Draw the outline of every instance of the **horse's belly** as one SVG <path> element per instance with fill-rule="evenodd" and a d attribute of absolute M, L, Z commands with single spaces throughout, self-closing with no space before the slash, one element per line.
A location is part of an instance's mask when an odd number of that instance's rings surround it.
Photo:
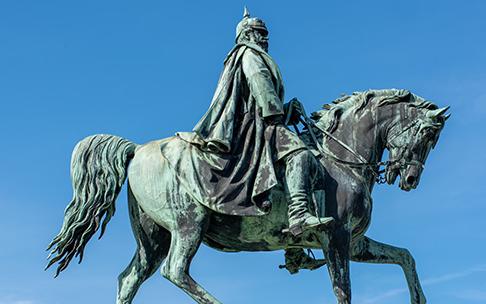
<path fill-rule="evenodd" d="M 273 202 L 271 211 L 268 215 L 260 216 L 249 216 L 245 217 L 226 215 L 215 213 L 212 214 L 210 225 L 205 235 L 207 245 L 220 250 L 227 251 L 265 251 L 276 250 L 284 248 L 287 242 L 286 238 L 280 231 L 287 227 L 286 210 L 280 210 L 286 207 L 282 206 L 282 202 Z"/>
<path fill-rule="evenodd" d="M 268 215 L 260 216 L 251 216 L 245 217 L 226 215 L 213 213 L 210 224 L 205 236 L 205 243 L 209 246 L 216 249 L 224 251 L 268 251 L 279 250 L 291 247 L 314 248 L 320 248 L 320 244 L 316 242 L 315 238 L 304 237 L 294 238 L 288 233 L 282 233 L 282 230 L 288 228 L 287 204 L 284 193 L 276 191 L 272 194 L 272 208 Z"/>

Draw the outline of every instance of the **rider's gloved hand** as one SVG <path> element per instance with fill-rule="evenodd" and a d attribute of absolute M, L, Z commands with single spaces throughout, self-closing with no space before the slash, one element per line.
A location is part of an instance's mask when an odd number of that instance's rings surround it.
<path fill-rule="evenodd" d="M 296 98 L 292 98 L 288 103 L 284 104 L 284 110 L 285 116 L 286 118 L 284 123 L 288 125 L 293 124 L 297 124 L 299 123 L 299 119 L 303 112 L 303 108 L 302 103 Z"/>

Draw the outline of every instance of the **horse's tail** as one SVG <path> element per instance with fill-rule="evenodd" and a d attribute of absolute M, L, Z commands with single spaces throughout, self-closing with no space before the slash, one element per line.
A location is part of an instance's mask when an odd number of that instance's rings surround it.
<path fill-rule="evenodd" d="M 105 228 L 115 211 L 115 201 L 126 178 L 128 165 L 133 156 L 137 145 L 125 139 L 111 135 L 93 135 L 84 139 L 77 144 L 73 151 L 71 162 L 71 176 L 73 188 L 73 197 L 66 209 L 63 225 L 59 233 L 48 246 L 47 250 L 53 248 L 48 257 L 49 261 L 46 269 L 58 261 L 59 265 L 56 272 L 56 276 L 68 266 L 73 257 L 79 256 L 79 262 L 82 261 L 84 248 L 89 240 L 101 226 L 100 239 L 103 235 Z"/>

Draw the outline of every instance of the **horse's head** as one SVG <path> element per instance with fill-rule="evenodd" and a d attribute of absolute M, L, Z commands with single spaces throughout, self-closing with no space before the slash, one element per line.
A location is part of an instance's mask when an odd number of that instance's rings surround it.
<path fill-rule="evenodd" d="M 387 133 L 386 140 L 386 146 L 389 151 L 389 161 L 386 170 L 386 179 L 389 184 L 393 184 L 399 175 L 400 179 L 399 185 L 402 190 L 409 191 L 417 187 L 427 158 L 430 151 L 438 141 L 439 135 L 446 121 L 451 116 L 445 112 L 450 108 L 448 107 L 438 109 L 435 105 L 428 103 L 428 107 L 417 107 L 412 104 L 404 103 L 402 111 L 398 111 L 398 118 L 394 124 L 392 124 Z"/>
<path fill-rule="evenodd" d="M 332 151 L 331 145 L 326 145 L 326 149 L 319 148 L 323 154 L 327 154 L 329 158 L 341 163 L 352 164 L 356 167 L 367 167 L 373 169 L 378 166 L 383 151 L 386 147 L 389 152 L 389 160 L 386 164 L 386 181 L 392 185 L 400 175 L 400 188 L 407 191 L 417 188 L 428 154 L 437 142 L 441 131 L 450 114 L 446 114 L 449 107 L 439 109 L 435 104 L 406 90 L 394 89 L 370 90 L 343 96 L 330 104 L 323 105 L 324 110 L 314 112 L 312 116 L 317 130 L 324 134 L 323 142 L 329 142 L 336 146 L 341 146 L 341 152 L 337 153 Z M 377 180 L 381 180 L 377 172 L 373 172 Z M 347 156 L 338 154 L 344 152 Z"/>

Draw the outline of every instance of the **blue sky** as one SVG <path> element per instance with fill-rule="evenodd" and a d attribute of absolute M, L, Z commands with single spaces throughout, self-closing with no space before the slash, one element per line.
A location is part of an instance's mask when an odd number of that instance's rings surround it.
<path fill-rule="evenodd" d="M 121 1 L 17 1 L 0 2 L 0 165 L 0 304 L 114 303 L 116 291 L 116 278 L 131 260 L 135 245 L 129 225 L 125 189 L 117 201 L 117 211 L 101 241 L 91 240 L 82 265 L 74 263 L 57 279 L 52 279 L 53 271 L 44 272 L 46 246 L 60 228 L 64 209 L 71 196 L 69 173 L 70 154 L 76 142 L 91 134 L 106 133 L 120 135 L 138 143 L 169 136 L 178 131 L 190 130 L 207 109 L 226 54 L 233 44 L 235 27 L 246 3 L 252 13 L 264 19 L 270 28 L 270 52 L 280 66 L 286 86 L 287 99 L 298 96 L 309 112 L 345 93 L 372 88 L 405 88 L 442 106 L 451 105 L 452 116 L 428 162 L 418 189 L 407 194 L 395 186 L 377 186 L 374 195 L 373 221 L 367 235 L 377 240 L 408 248 L 414 255 L 429 303 L 486 303 L 485 165 L 486 71 L 486 3 L 480 0 L 458 1 L 221 1 L 201 2 Z M 283 252 L 224 254 L 202 246 L 193 262 L 192 275 L 224 303 L 335 303 L 326 269 L 291 276 L 277 267 L 283 260 Z M 409 303 L 405 280 L 398 266 L 353 263 L 351 267 L 354 303 Z M 140 290 L 134 303 L 193 303 L 186 295 L 156 273 Z"/>

